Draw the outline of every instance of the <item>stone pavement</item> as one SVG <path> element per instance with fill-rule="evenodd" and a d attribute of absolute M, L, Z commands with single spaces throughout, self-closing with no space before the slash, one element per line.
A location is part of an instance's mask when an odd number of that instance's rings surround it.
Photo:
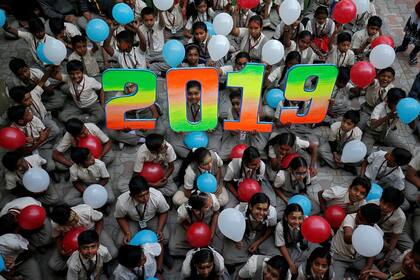
<path fill-rule="evenodd" d="M 402 41 L 404 25 L 413 10 L 413 8 L 417 1 L 413 0 L 376 0 L 376 7 L 379 15 L 384 21 L 383 33 L 392 35 L 397 46 Z M 128 181 L 132 173 L 135 158 L 136 148 L 126 146 L 122 152 L 118 147 L 114 146 L 116 153 L 116 159 L 109 168 L 112 184 L 118 196 L 117 190 L 123 187 L 127 187 Z M 10 74 L 7 64 L 11 57 L 15 56 L 25 58 L 28 60 L 30 56 L 26 49 L 25 45 L 20 41 L 12 41 L 6 40 L 0 33 L 0 61 L 3 66 L 0 69 L 0 108 L 2 108 L 7 101 L 4 97 L 4 90 L 2 90 L 2 82 L 9 78 Z M 396 71 L 396 76 L 395 85 L 401 87 L 407 91 L 411 88 L 415 75 L 419 72 L 420 65 L 414 66 L 409 66 L 407 60 L 409 51 L 398 54 L 397 58 L 393 66 Z M 319 168 L 318 180 L 323 187 L 327 187 L 331 184 L 348 184 L 352 177 L 350 174 L 339 170 L 332 170 L 326 167 Z M 48 269 L 47 262 L 52 250 L 48 250 L 46 254 L 40 255 L 39 259 L 45 279 L 62 279 L 62 277 L 55 275 Z M 105 219 L 105 229 L 115 238 L 119 229 L 114 219 L 111 215 Z M 174 267 L 171 272 L 165 275 L 167 279 L 180 279 L 179 274 L 182 260 L 176 258 Z M 413 151 L 419 146 L 415 139 L 410 135 L 410 132 L 405 126 L 403 130 L 404 136 L 404 141 L 407 141 Z M 62 194 L 72 186 L 68 183 L 63 183 L 53 185 Z M 171 211 L 170 218 L 167 225 L 172 228 L 176 220 L 176 211 Z M 11 198 L 3 194 L 0 203 L 0 208 Z M 166 100 L 166 93 L 163 89 L 159 94 L 158 98 L 161 100 Z M 323 127 L 321 130 L 322 135 L 326 135 L 329 131 Z M 167 109 L 167 104 L 163 103 L 163 110 Z M 3 168 L 0 168 L 0 176 L 4 172 Z"/>

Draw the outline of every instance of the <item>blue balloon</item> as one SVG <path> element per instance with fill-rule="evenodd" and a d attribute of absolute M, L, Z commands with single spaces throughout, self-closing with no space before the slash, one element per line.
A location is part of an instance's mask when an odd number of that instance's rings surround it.
<path fill-rule="evenodd" d="M 365 202 L 375 201 L 380 200 L 380 199 L 382 195 L 383 189 L 378 184 L 374 183 L 372 183 L 370 192 L 368 194 L 365 200 L 367 201 Z"/>
<path fill-rule="evenodd" d="M 107 23 L 104 20 L 100 19 L 93 19 L 88 22 L 86 29 L 86 33 L 89 39 L 94 42 L 101 42 L 107 39 L 107 38 L 109 34 L 109 27 Z"/>
<path fill-rule="evenodd" d="M 420 112 L 420 104 L 417 100 L 413 98 L 408 97 L 400 100 L 397 105 L 396 110 L 399 118 L 402 123 L 407 124 L 411 123 L 413 121 L 419 116 Z"/>
<path fill-rule="evenodd" d="M 206 133 L 204 132 L 192 132 L 185 135 L 184 140 L 185 145 L 190 149 L 203 147 L 207 147 L 208 143 L 208 137 Z"/>
<path fill-rule="evenodd" d="M 159 279 L 154 277 L 150 277 L 145 280 L 159 280 Z"/>
<path fill-rule="evenodd" d="M 304 195 L 295 195 L 288 200 L 288 205 L 292 204 L 296 204 L 300 205 L 303 211 L 305 216 L 309 216 L 311 214 L 312 206 L 311 201 Z"/>
<path fill-rule="evenodd" d="M 274 109 L 276 109 L 279 103 L 285 99 L 284 97 L 284 93 L 281 89 L 275 88 L 273 88 L 268 91 L 266 95 L 266 101 L 269 106 Z"/>
<path fill-rule="evenodd" d="M 0 255 L 0 272 L 4 271 L 6 269 L 5 262 L 5 261 L 2 255 Z"/>
<path fill-rule="evenodd" d="M 205 23 L 207 27 L 208 34 L 211 36 L 216 35 L 216 32 L 215 31 L 212 23 L 206 21 Z"/>
<path fill-rule="evenodd" d="M 217 188 L 217 182 L 216 177 L 212 174 L 207 172 L 200 175 L 197 180 L 197 185 L 198 189 L 202 192 L 212 193 L 216 192 Z"/>
<path fill-rule="evenodd" d="M 41 62 L 44 62 L 42 63 L 53 65 L 54 63 L 47 59 L 46 55 L 45 57 L 44 48 L 45 44 L 44 43 L 40 43 L 37 48 L 36 51 L 37 55 Z"/>
<path fill-rule="evenodd" d="M 131 240 L 130 239 L 129 245 L 139 246 L 147 243 L 158 243 L 158 238 L 155 232 L 154 232 L 150 230 L 142 230 L 138 232 L 137 232 Z"/>
<path fill-rule="evenodd" d="M 6 22 L 6 14 L 4 10 L 0 9 L 0 28 L 4 26 Z"/>
<path fill-rule="evenodd" d="M 182 63 L 185 57 L 185 49 L 182 43 L 177 40 L 172 39 L 166 42 L 163 47 L 163 52 L 162 50 L 163 57 L 166 63 L 172 67 L 175 67 Z"/>
<path fill-rule="evenodd" d="M 133 11 L 130 6 L 124 3 L 119 3 L 115 5 L 112 10 L 112 15 L 115 20 L 116 21 L 120 24 L 123 25 L 127 24 L 133 21 L 134 21 L 134 15 Z"/>

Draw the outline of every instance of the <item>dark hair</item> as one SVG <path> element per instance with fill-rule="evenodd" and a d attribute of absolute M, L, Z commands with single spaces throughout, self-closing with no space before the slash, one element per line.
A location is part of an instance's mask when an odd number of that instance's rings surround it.
<path fill-rule="evenodd" d="M 359 123 L 360 119 L 360 115 L 359 111 L 352 110 L 348 110 L 343 116 L 343 119 L 347 119 L 352 121 L 351 122 L 355 125 L 357 125 Z"/>
<path fill-rule="evenodd" d="M 404 194 L 403 192 L 395 188 L 391 187 L 384 189 L 380 200 L 386 202 L 384 203 L 389 203 L 393 205 L 395 209 L 399 208 L 404 202 L 405 199 Z"/>
<path fill-rule="evenodd" d="M 9 94 L 10 98 L 17 103 L 22 103 L 22 102 L 25 97 L 26 93 L 28 93 L 28 91 L 26 87 L 22 86 L 18 86 L 10 89 Z"/>
<path fill-rule="evenodd" d="M 203 249 L 196 251 L 193 255 L 191 261 L 191 276 L 187 279 L 201 279 L 201 278 L 198 273 L 197 270 L 196 266 L 200 264 L 207 263 L 213 263 L 214 265 L 215 260 L 214 255 L 212 250 L 208 248 L 203 248 Z M 207 279 L 218 279 L 217 274 L 215 267 L 213 264 L 213 268 L 209 275 Z"/>
<path fill-rule="evenodd" d="M 235 57 L 235 63 L 236 63 L 240 60 L 238 59 L 245 58 L 249 61 L 251 60 L 249 53 L 244 51 L 240 51 L 242 52 L 237 53 Z"/>
<path fill-rule="evenodd" d="M 34 34 L 40 32 L 45 32 L 45 28 L 44 24 L 41 19 L 37 17 L 32 17 L 34 18 L 29 19 L 28 24 L 28 28 L 30 33 Z"/>
<path fill-rule="evenodd" d="M 209 196 L 210 195 L 204 192 L 199 192 L 201 193 L 193 193 L 188 200 L 188 204 L 191 208 L 192 209 L 197 210 L 201 210 L 206 204 L 208 200 Z"/>
<path fill-rule="evenodd" d="M 164 138 L 162 135 L 154 133 L 147 135 L 146 138 L 145 144 L 148 150 L 152 152 L 158 152 L 159 150 L 162 146 L 164 142 Z"/>
<path fill-rule="evenodd" d="M 380 220 L 381 216 L 381 211 L 379 206 L 373 203 L 369 203 L 360 207 L 359 210 L 358 215 L 360 212 L 360 214 L 364 219 L 367 223 L 367 224 L 371 225 L 376 223 Z"/>
<path fill-rule="evenodd" d="M 267 261 L 266 260 L 266 264 L 275 269 L 279 272 L 279 279 L 286 279 L 287 271 L 288 273 L 289 266 L 286 260 L 283 256 L 277 255 L 272 257 Z"/>
<path fill-rule="evenodd" d="M 190 43 L 186 45 L 185 48 L 185 53 L 187 53 L 192 49 L 196 49 L 199 54 L 200 54 L 200 50 L 201 51 L 198 45 L 194 43 Z"/>
<path fill-rule="evenodd" d="M 68 223 L 70 216 L 71 212 L 71 208 L 69 206 L 65 205 L 59 205 L 54 207 L 50 215 L 51 220 L 60 225 L 65 225 Z"/>
<path fill-rule="evenodd" d="M 208 32 L 208 29 L 206 24 L 204 23 L 206 22 L 198 21 L 196 22 L 194 22 L 192 26 L 192 33 L 194 33 L 197 29 L 201 29 L 205 31 L 206 32 Z"/>
<path fill-rule="evenodd" d="M 9 63 L 9 69 L 16 75 L 17 75 L 19 70 L 25 67 L 29 67 L 23 59 L 14 57 L 14 58 L 11 59 Z"/>
<path fill-rule="evenodd" d="M 368 19 L 367 26 L 375 26 L 381 28 L 382 26 L 382 19 L 380 17 L 376 16 L 372 16 Z"/>
<path fill-rule="evenodd" d="M 327 259 L 328 264 L 328 269 L 324 276 L 322 280 L 326 280 L 330 279 L 330 272 L 331 258 L 330 249 L 327 245 L 327 247 L 318 247 L 313 250 L 308 259 L 306 263 L 305 271 L 305 275 L 312 275 L 311 270 L 312 265 L 314 261 L 318 258 L 323 258 Z M 306 279 L 312 279 L 312 277 L 310 276 L 311 277 Z"/>
<path fill-rule="evenodd" d="M 346 84 L 350 81 L 350 68 L 348 67 L 341 66 L 338 68 L 338 72 L 337 81 L 339 81 Z"/>
<path fill-rule="evenodd" d="M 135 34 L 131 31 L 127 30 L 124 30 L 120 32 L 116 35 L 116 38 L 117 42 L 124 42 L 130 45 L 131 46 L 133 45 L 134 41 Z"/>
<path fill-rule="evenodd" d="M 229 94 L 229 98 L 231 101 L 235 98 L 240 98 L 240 99 L 242 98 L 242 94 L 240 89 L 234 88 L 236 89 L 231 89 L 230 93 Z"/>
<path fill-rule="evenodd" d="M 15 233 L 19 226 L 16 218 L 13 214 L 9 213 L 7 213 L 0 217 L 0 236 L 6 234 L 11 233 Z"/>
<path fill-rule="evenodd" d="M 183 184 L 184 182 L 185 171 L 191 163 L 196 163 L 198 164 L 202 162 L 207 156 L 211 156 L 211 152 L 207 149 L 203 147 L 200 147 L 193 151 L 190 151 L 186 158 L 183 161 L 178 173 L 177 180 L 180 184 Z"/>
<path fill-rule="evenodd" d="M 70 156 L 73 162 L 79 165 L 81 165 L 89 158 L 90 150 L 86 148 L 80 147 L 72 147 L 71 150 L 71 154 Z"/>
<path fill-rule="evenodd" d="M 83 131 L 84 123 L 80 120 L 76 118 L 72 118 L 66 121 L 65 126 L 66 131 L 72 135 L 73 137 L 77 137 Z"/>
<path fill-rule="evenodd" d="M 23 156 L 20 152 L 16 151 L 11 151 L 13 152 L 8 152 L 3 156 L 2 161 L 3 166 L 11 172 L 16 171 L 18 162 Z"/>
<path fill-rule="evenodd" d="M 406 165 L 411 161 L 412 157 L 412 156 L 411 152 L 403 148 L 397 148 L 399 147 L 392 149 L 391 153 L 395 162 L 398 166 L 402 166 Z"/>
<path fill-rule="evenodd" d="M 353 188 L 351 187 L 359 185 L 366 189 L 366 197 L 369 192 L 370 192 L 371 188 L 371 182 L 367 177 L 363 176 L 359 176 L 355 177 L 349 187 L 349 188 Z"/>
<path fill-rule="evenodd" d="M 71 43 L 73 47 L 77 44 L 80 43 L 87 43 L 87 41 L 86 37 L 85 37 L 81 35 L 76 35 L 71 38 Z"/>
<path fill-rule="evenodd" d="M 60 33 L 65 29 L 64 20 L 63 18 L 53 18 L 49 19 L 49 26 L 51 31 L 54 35 L 58 35 Z"/>
<path fill-rule="evenodd" d="M 195 22 L 198 18 L 198 11 L 197 7 L 202 3 L 206 3 L 207 7 L 206 14 L 207 14 L 207 18 L 211 18 L 210 17 L 208 10 L 211 5 L 208 0 L 194 0 L 194 4 L 193 7 L 195 7 L 191 10 L 191 14 L 192 22 Z"/>
<path fill-rule="evenodd" d="M 190 88 L 199 88 L 197 89 L 201 90 L 201 83 L 195 80 L 191 80 L 187 82 L 186 84 L 186 88 L 187 92 Z"/>
<path fill-rule="evenodd" d="M 395 77 L 395 70 L 391 67 L 386 67 L 388 68 L 381 69 L 379 70 L 378 75 L 379 76 L 383 73 L 389 72 L 390 73 Z"/>
<path fill-rule="evenodd" d="M 119 248 L 118 255 L 118 263 L 123 266 L 127 268 L 133 269 L 133 268 L 137 267 L 141 259 L 144 254 L 143 250 L 141 246 L 127 245 L 123 245 Z"/>
<path fill-rule="evenodd" d="M 153 8 L 149 7 L 144 7 L 141 12 L 141 16 L 142 18 L 147 15 L 155 15 Z"/>
<path fill-rule="evenodd" d="M 292 147 L 294 147 L 296 140 L 296 135 L 290 132 L 285 132 L 277 135 L 273 138 L 268 141 L 266 146 L 265 149 L 268 155 L 269 147 L 272 146 L 279 146 L 286 145 Z"/>
<path fill-rule="evenodd" d="M 251 22 L 255 22 L 259 24 L 262 29 L 263 25 L 263 20 L 261 16 L 257 15 L 254 15 L 250 17 L 248 22 L 248 26 Z"/>
<path fill-rule="evenodd" d="M 297 40 L 301 40 L 307 37 L 313 38 L 312 37 L 312 33 L 310 31 L 306 30 L 302 30 L 302 31 L 298 33 Z"/>
<path fill-rule="evenodd" d="M 259 152 L 258 149 L 252 146 L 249 146 L 249 147 L 245 149 L 242 157 L 240 173 L 241 175 L 245 169 L 245 167 L 249 162 L 253 160 L 261 157 Z M 259 168 L 257 171 L 257 174 L 259 174 L 260 170 Z"/>
<path fill-rule="evenodd" d="M 328 18 L 329 14 L 327 7 L 323 6 L 320 6 L 315 10 L 314 17 L 315 18 L 320 15 L 326 15 Z"/>
<path fill-rule="evenodd" d="M 255 193 L 250 199 L 248 203 L 249 206 L 252 207 L 256 205 L 257 204 L 264 204 L 264 203 L 269 205 L 270 207 L 270 200 L 268 196 L 264 193 L 262 192 L 258 192 L 260 193 Z"/>
<path fill-rule="evenodd" d="M 282 221 L 283 231 L 283 235 L 285 242 L 286 246 L 293 241 L 289 239 L 290 235 L 289 233 L 290 229 L 289 228 L 287 219 L 288 215 L 294 212 L 301 212 L 303 216 L 304 214 L 302 207 L 298 204 L 294 203 L 287 205 L 283 215 Z M 299 240 L 303 240 L 303 237 L 300 230 L 299 232 L 299 237 L 298 235 Z"/>
<path fill-rule="evenodd" d="M 95 243 L 99 243 L 99 237 L 98 233 L 94 230 L 93 229 L 91 230 L 86 230 L 79 234 L 78 238 L 77 239 L 79 248 L 84 245 Z"/>
<path fill-rule="evenodd" d="M 9 107 L 7 111 L 7 115 L 9 120 L 16 123 L 17 122 L 20 120 L 22 120 L 27 109 L 24 105 L 14 105 L 16 106 Z"/>
<path fill-rule="evenodd" d="M 288 64 L 292 61 L 295 60 L 297 60 L 299 65 L 300 62 L 301 64 L 301 55 L 296 51 L 292 51 L 288 53 L 285 60 L 285 64 L 283 69 L 282 72 L 281 76 L 279 80 L 279 83 L 281 83 L 285 77 L 287 72 L 288 72 L 289 68 Z"/>
<path fill-rule="evenodd" d="M 303 157 L 299 156 L 294 158 L 290 161 L 288 168 L 292 168 L 290 169 L 295 170 L 301 167 L 303 167 L 307 168 L 308 166 L 307 162 Z"/>
<path fill-rule="evenodd" d="M 351 35 L 347 32 L 342 32 L 337 35 L 337 44 L 344 42 L 351 42 Z"/>
<path fill-rule="evenodd" d="M 396 105 L 400 100 L 406 97 L 406 92 L 400 88 L 398 88 L 394 87 L 389 90 L 387 94 L 387 103 L 390 104 Z"/>
<path fill-rule="evenodd" d="M 130 179 L 129 184 L 129 188 L 130 194 L 131 196 L 139 194 L 146 191 L 149 191 L 150 186 L 149 185 L 145 179 L 145 178 L 139 175 L 135 175 Z"/>
<path fill-rule="evenodd" d="M 67 72 L 69 73 L 75 71 L 79 71 L 83 72 L 84 70 L 84 66 L 82 62 L 78 60 L 72 60 L 67 63 Z"/>

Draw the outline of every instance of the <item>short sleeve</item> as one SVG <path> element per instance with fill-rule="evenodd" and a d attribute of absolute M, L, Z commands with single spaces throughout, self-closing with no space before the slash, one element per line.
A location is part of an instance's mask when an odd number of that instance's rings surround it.
<path fill-rule="evenodd" d="M 322 197 L 326 200 L 328 201 L 331 200 L 341 197 L 343 197 L 347 191 L 346 189 L 341 187 L 336 186 L 324 190 L 322 194 Z"/>
<path fill-rule="evenodd" d="M 194 182 L 197 176 L 196 175 L 192 169 L 191 166 L 188 166 L 185 172 L 184 179 L 184 188 L 188 190 L 192 190 L 194 187 Z"/>
<path fill-rule="evenodd" d="M 253 278 L 254 277 L 257 270 L 257 267 L 258 255 L 254 255 L 250 257 L 245 265 L 240 269 L 239 273 L 239 277 L 245 279 Z"/>
<path fill-rule="evenodd" d="M 37 165 L 40 166 L 41 166 L 47 163 L 47 160 L 40 156 L 41 155 L 36 155 L 35 160 Z"/>
<path fill-rule="evenodd" d="M 349 214 L 351 215 L 347 215 L 344 220 L 342 224 L 342 228 L 349 227 L 353 229 L 355 228 L 355 220 L 356 214 Z"/>
<path fill-rule="evenodd" d="M 114 215 L 115 218 L 124 218 L 127 214 L 127 208 L 123 206 L 125 202 L 121 199 L 120 199 L 123 194 L 118 198 L 115 208 Z"/>
<path fill-rule="evenodd" d="M 233 181 L 235 177 L 234 178 L 233 162 L 230 162 L 226 170 L 225 176 L 224 177 L 224 181 L 230 182 L 228 181 Z"/>
<path fill-rule="evenodd" d="M 285 172 L 282 170 L 281 170 L 277 173 L 274 183 L 274 187 L 276 188 L 280 188 L 284 185 L 285 181 Z"/>
<path fill-rule="evenodd" d="M 56 148 L 57 151 L 61 153 L 63 153 L 65 152 L 71 147 L 72 137 L 67 131 L 60 141 Z"/>
<path fill-rule="evenodd" d="M 185 24 L 185 29 L 187 30 L 191 30 L 192 28 L 193 23 L 192 21 L 192 17 L 190 17 L 187 21 L 186 26 Z"/>
<path fill-rule="evenodd" d="M 361 36 L 362 32 L 364 32 L 364 30 L 360 30 L 362 31 L 359 31 L 355 33 L 354 34 L 352 38 L 352 49 L 359 49 L 361 47 L 362 43 Z"/>
<path fill-rule="evenodd" d="M 220 210 L 220 204 L 217 198 L 214 194 L 210 193 L 210 195 L 212 199 L 212 209 L 215 213 L 216 212 Z"/>
<path fill-rule="evenodd" d="M 32 95 L 34 95 L 38 97 L 39 98 L 41 98 L 43 92 L 44 92 L 43 88 L 38 85 L 29 93 Z"/>
<path fill-rule="evenodd" d="M 100 212 L 96 210 L 89 206 L 90 210 L 90 218 L 93 222 L 97 222 L 103 219 L 103 214 Z"/>
<path fill-rule="evenodd" d="M 282 222 L 280 221 L 277 225 L 275 231 L 275 245 L 278 247 L 285 246 L 284 234 Z"/>
<path fill-rule="evenodd" d="M 335 141 L 337 140 L 336 135 L 337 137 L 337 132 L 341 125 L 341 122 L 336 122 L 331 125 L 329 134 L 328 141 Z"/>
<path fill-rule="evenodd" d="M 301 138 L 297 136 L 296 139 L 296 144 L 299 148 L 304 149 L 305 149 L 309 148 L 310 144 L 310 142 L 302 139 Z"/>
<path fill-rule="evenodd" d="M 267 226 L 270 227 L 274 227 L 277 223 L 277 212 L 275 208 L 270 205 L 267 219 Z"/>
<path fill-rule="evenodd" d="M 14 173 L 10 172 L 7 171 L 5 175 L 6 186 L 5 187 L 6 190 L 10 190 L 14 189 L 17 185 L 17 182 L 16 177 Z"/>
<path fill-rule="evenodd" d="M 18 37 L 23 39 L 24 40 L 28 42 L 32 41 L 34 39 L 32 34 L 30 32 L 18 30 Z"/>
<path fill-rule="evenodd" d="M 248 36 L 249 32 L 248 34 L 248 29 L 246 28 L 237 28 L 239 29 L 239 33 L 238 37 L 242 38 Z"/>
<path fill-rule="evenodd" d="M 177 210 L 177 219 L 178 223 L 182 223 L 182 221 L 188 220 L 189 217 L 188 212 L 186 208 L 185 204 L 183 204 L 179 206 Z"/>
<path fill-rule="evenodd" d="M 167 144 L 167 148 L 168 146 L 166 153 L 166 158 L 169 163 L 174 162 L 177 158 L 176 154 L 172 145 L 168 143 Z"/>
<path fill-rule="evenodd" d="M 103 144 L 109 141 L 110 140 L 108 136 L 96 125 L 92 123 L 87 123 L 89 124 L 85 124 L 90 132 L 91 130 L 91 133 L 98 137 L 102 144 Z"/>
<path fill-rule="evenodd" d="M 102 87 L 101 83 L 100 83 L 95 79 L 91 77 L 86 76 L 86 79 L 88 79 L 90 86 L 93 90 L 97 91 L 101 89 L 102 89 Z"/>
<path fill-rule="evenodd" d="M 144 146 L 140 146 L 137 151 L 136 159 L 135 162 L 133 170 L 134 172 L 138 173 L 142 171 L 145 160 L 144 155 L 144 149 L 142 147 Z"/>
<path fill-rule="evenodd" d="M 375 107 L 371 115 L 371 120 L 376 120 L 381 119 L 379 118 L 386 116 L 383 113 L 385 107 L 383 102 L 375 106 Z"/>
<path fill-rule="evenodd" d="M 106 167 L 104 162 L 99 160 L 96 160 L 96 162 L 98 165 L 99 170 L 101 178 L 109 178 L 110 176 L 110 175 Z"/>
<path fill-rule="evenodd" d="M 379 151 L 371 153 L 367 159 L 368 163 L 372 163 L 374 161 L 378 158 L 381 157 L 383 152 L 382 151 Z"/>
<path fill-rule="evenodd" d="M 160 191 L 156 191 L 157 203 L 157 212 L 159 213 L 163 213 L 168 211 L 170 207 L 169 206 L 164 197 Z"/>
<path fill-rule="evenodd" d="M 76 164 L 73 164 L 70 168 L 69 170 L 70 174 L 70 181 L 73 182 L 77 181 L 79 180 L 78 175 L 77 169 L 78 169 Z"/>

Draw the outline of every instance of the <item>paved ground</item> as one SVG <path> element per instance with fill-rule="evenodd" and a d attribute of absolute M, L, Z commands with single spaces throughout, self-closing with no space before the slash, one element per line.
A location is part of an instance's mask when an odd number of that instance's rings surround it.
<path fill-rule="evenodd" d="M 393 36 L 397 46 L 402 41 L 403 33 L 403 28 L 416 2 L 415 0 L 376 0 L 376 7 L 379 14 L 384 19 L 384 34 L 389 34 Z M 114 162 L 109 168 L 112 178 L 112 182 L 116 191 L 119 186 L 126 185 L 132 173 L 136 149 L 132 147 L 127 147 L 121 152 L 116 145 L 113 150 L 117 151 L 117 156 Z M 4 93 L 2 85 L 2 81 L 6 80 L 10 74 L 7 65 L 10 58 L 14 56 L 25 58 L 29 55 L 26 50 L 25 46 L 17 41 L 7 41 L 0 33 L 0 61 L 2 65 L 0 68 L 0 110 L 5 105 Z M 398 54 L 397 59 L 393 66 L 396 71 L 396 78 L 395 85 L 401 87 L 407 91 L 409 90 L 416 74 L 419 72 L 420 66 L 408 66 L 407 59 L 409 51 Z M 337 184 L 347 184 L 351 178 L 350 174 L 340 171 L 333 170 L 326 168 L 320 168 L 318 178 L 322 186 L 327 187 L 332 183 Z M 48 252 L 39 258 L 45 278 L 46 279 L 60 279 L 60 277 L 51 273 L 47 266 L 47 260 L 52 250 L 48 250 Z M 106 229 L 115 237 L 119 229 L 116 225 L 115 221 L 111 216 L 106 219 Z M 413 151 L 420 145 L 409 134 L 409 130 L 404 127 L 404 140 L 409 144 Z M 171 274 L 167 274 L 165 279 L 179 279 L 173 275 L 178 274 L 180 268 L 181 260 L 177 260 Z M 53 186 L 62 193 L 65 193 L 67 189 L 71 187 L 68 183 L 61 183 Z M 174 212 L 172 211 L 168 225 L 172 227 L 175 220 Z M 10 198 L 4 194 L 0 202 L 0 206 L 4 205 Z M 165 92 L 161 92 L 160 100 L 164 96 Z M 327 133 L 327 130 L 322 130 L 323 135 Z M 164 108 L 167 108 L 166 104 L 162 104 Z"/>

